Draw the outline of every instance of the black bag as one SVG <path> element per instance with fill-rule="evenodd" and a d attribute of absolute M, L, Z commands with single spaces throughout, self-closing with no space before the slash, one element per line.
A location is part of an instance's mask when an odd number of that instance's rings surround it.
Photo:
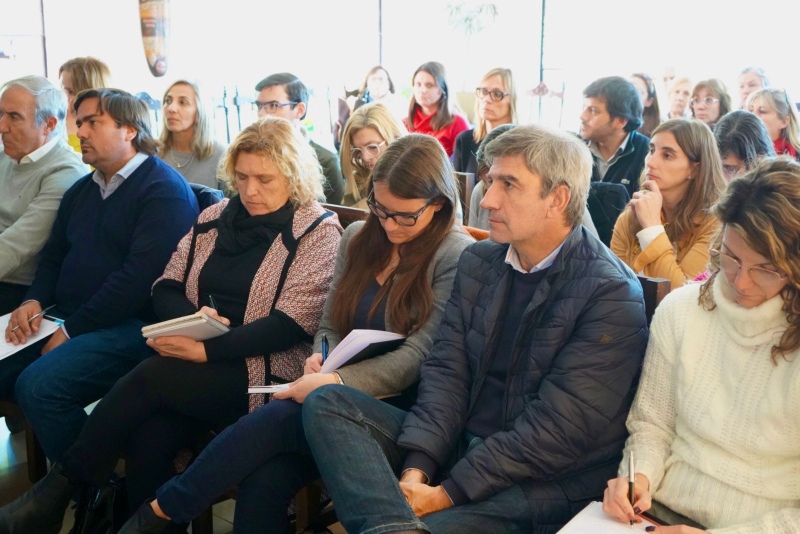
<path fill-rule="evenodd" d="M 597 230 L 599 238 L 606 246 L 610 246 L 613 230 L 617 219 L 630 200 L 629 194 L 626 187 L 622 184 L 593 181 L 590 185 L 590 189 L 587 206 L 593 222 Z"/>

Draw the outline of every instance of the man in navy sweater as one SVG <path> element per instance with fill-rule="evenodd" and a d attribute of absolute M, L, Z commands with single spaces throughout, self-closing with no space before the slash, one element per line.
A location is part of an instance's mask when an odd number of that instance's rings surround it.
<path fill-rule="evenodd" d="M 12 313 L 5 335 L 7 341 L 23 345 L 39 329 L 41 317 L 33 318 L 48 306 L 56 306 L 50 313 L 65 321 L 49 339 L 37 342 L 0 362 L 0 398 L 15 399 L 35 429 L 48 457 L 56 462 L 79 434 L 86 418 L 84 407 L 104 395 L 116 381 L 151 353 L 140 329 L 154 318 L 150 297 L 150 286 L 161 273 L 182 236 L 189 230 L 200 210 L 189 184 L 169 166 L 156 157 L 157 143 L 150 134 L 149 113 L 143 102 L 126 92 L 114 89 L 101 89 L 82 92 L 74 102 L 83 161 L 97 170 L 79 180 L 65 193 L 35 277 L 24 303 Z"/>

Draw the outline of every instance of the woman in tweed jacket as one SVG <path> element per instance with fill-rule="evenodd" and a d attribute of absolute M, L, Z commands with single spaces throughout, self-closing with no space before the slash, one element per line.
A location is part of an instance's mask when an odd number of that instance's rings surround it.
<path fill-rule="evenodd" d="M 220 337 L 200 342 L 180 335 L 147 341 L 157 353 L 123 377 L 96 407 L 75 444 L 66 452 L 63 466 L 56 466 L 32 491 L 0 511 L 0 532 L 58 532 L 70 497 L 82 486 L 105 487 L 119 456 L 125 453 L 129 500 L 133 510 L 175 473 L 173 463 L 178 451 L 193 444 L 209 430 L 227 426 L 265 402 L 262 395 L 247 395 L 248 386 L 291 381 L 302 375 L 305 359 L 312 354 L 313 336 L 319 324 L 342 231 L 334 214 L 325 211 L 315 199 L 322 196 L 322 175 L 312 149 L 287 120 L 267 118 L 243 130 L 230 147 L 221 169 L 238 195 L 204 211 L 191 231 L 179 244 L 162 277 L 152 287 L 156 313 L 163 321 L 201 311 L 233 327 Z"/>

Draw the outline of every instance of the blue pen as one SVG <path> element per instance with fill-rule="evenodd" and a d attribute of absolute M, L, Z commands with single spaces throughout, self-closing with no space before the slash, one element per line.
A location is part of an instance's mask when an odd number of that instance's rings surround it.
<path fill-rule="evenodd" d="M 323 335 L 322 340 L 322 359 L 323 365 L 327 359 L 328 355 L 329 346 L 328 344 L 328 340 L 326 335 Z"/>

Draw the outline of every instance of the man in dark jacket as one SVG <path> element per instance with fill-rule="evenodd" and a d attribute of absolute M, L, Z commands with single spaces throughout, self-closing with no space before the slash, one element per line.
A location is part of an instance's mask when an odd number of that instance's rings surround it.
<path fill-rule="evenodd" d="M 303 412 L 306 435 L 320 471 L 336 504 L 337 514 L 348 532 L 428 531 L 433 532 L 554 532 L 590 500 L 600 499 L 607 479 L 614 478 L 626 434 L 625 423 L 648 337 L 641 287 L 633 273 L 580 224 L 589 186 L 591 159 L 588 149 L 575 137 L 528 125 L 507 132 L 488 145 L 490 187 L 480 205 L 489 211 L 490 239 L 468 247 L 462 255 L 439 334 L 422 368 L 417 402 L 408 414 L 345 386 L 322 387 L 307 397 Z"/>
<path fill-rule="evenodd" d="M 610 183 L 619 183 L 625 186 L 631 198 L 639 186 L 639 180 L 649 148 L 649 138 L 635 131 L 641 126 L 643 109 L 640 97 L 632 83 L 623 78 L 617 76 L 598 79 L 584 89 L 584 109 L 580 116 L 581 124 L 580 135 L 587 143 L 592 153 L 593 162 L 592 180 Z"/>

